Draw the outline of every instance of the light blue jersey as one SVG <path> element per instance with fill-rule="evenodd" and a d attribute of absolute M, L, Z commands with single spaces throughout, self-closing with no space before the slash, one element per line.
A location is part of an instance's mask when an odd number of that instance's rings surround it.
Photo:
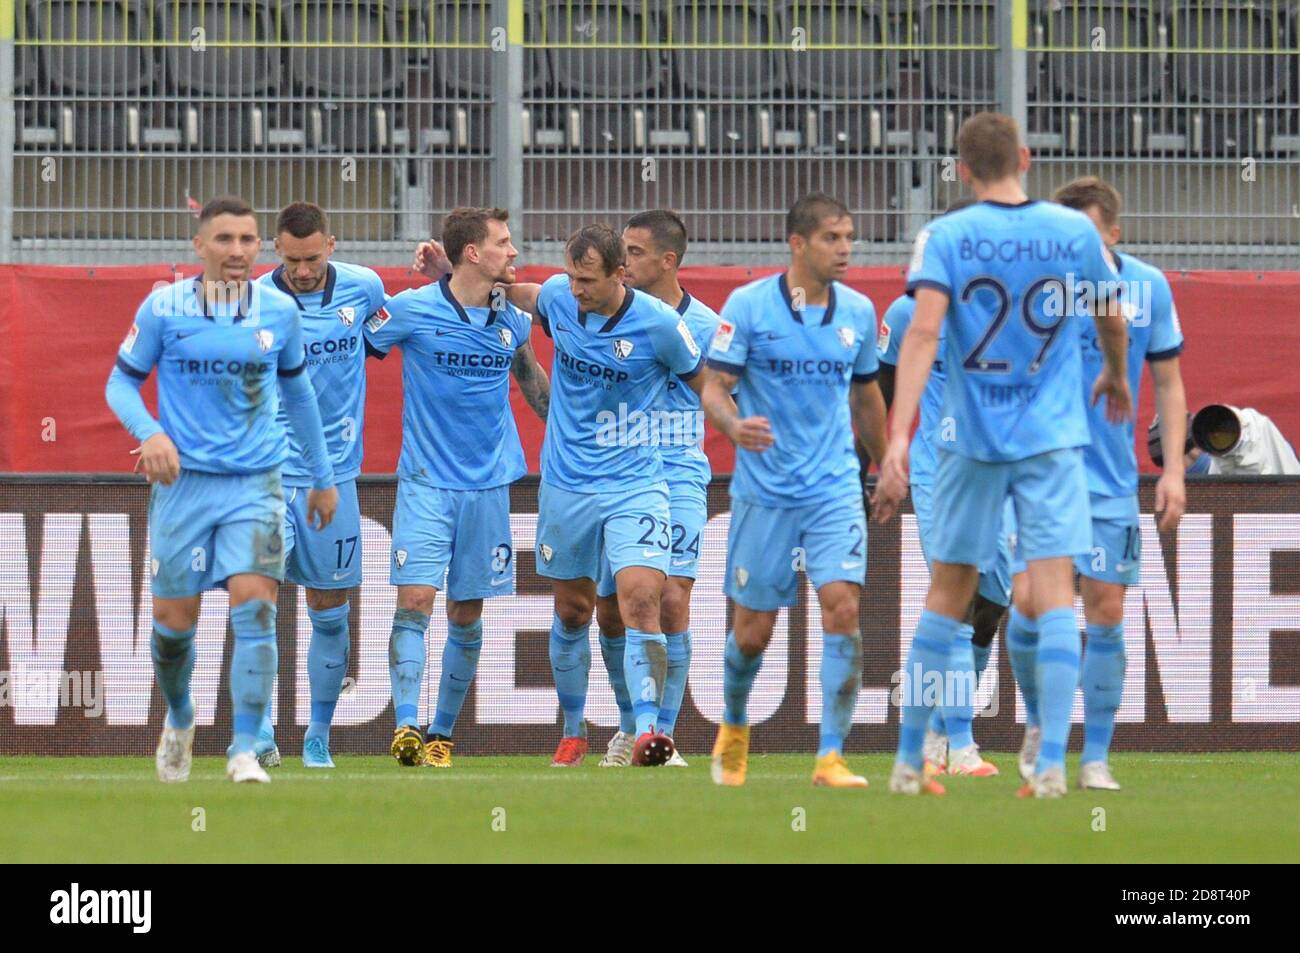
<path fill-rule="evenodd" d="M 909 448 L 909 472 L 911 485 L 927 485 L 933 482 L 936 464 L 935 445 L 941 413 L 945 380 L 943 357 L 944 331 L 940 328 L 939 347 L 920 405 L 919 423 Z M 915 300 L 904 293 L 889 306 L 882 321 L 877 346 L 878 361 L 883 365 L 897 366 L 902 342 L 910 325 L 915 308 Z"/>
<path fill-rule="evenodd" d="M 665 479 L 660 445 L 683 439 L 676 416 L 663 414 L 668 383 L 672 374 L 686 382 L 697 373 L 702 355 L 686 319 L 655 297 L 626 287 L 624 301 L 618 312 L 610 317 L 582 312 L 570 291 L 567 275 L 554 275 L 543 284 L 536 304 L 544 332 L 553 339 L 552 397 L 541 458 L 542 482 L 576 493 L 626 492 L 654 485 Z M 697 442 L 699 435 L 690 435 L 687 442 Z"/>
<path fill-rule="evenodd" d="M 330 457 L 338 483 L 349 481 L 360 473 L 362 457 L 365 390 L 363 323 L 382 309 L 386 299 L 381 278 L 370 268 L 339 262 L 330 262 L 322 290 L 298 295 L 284 279 L 282 266 L 258 279 L 259 284 L 273 286 L 291 297 L 299 307 L 308 370 L 317 398 Z M 312 479 L 304 464 L 302 448 L 289 430 L 291 452 L 282 469 L 284 486 L 309 487 Z M 289 427 L 283 408 L 280 413 L 281 426 Z"/>
<path fill-rule="evenodd" d="M 771 508 L 794 507 L 861 493 L 849 404 L 850 382 L 870 381 L 878 375 L 875 310 L 869 298 L 842 284 L 831 283 L 828 304 L 794 309 L 784 273 L 759 279 L 734 290 L 727 300 L 709 354 L 709 366 L 740 377 L 737 400 L 741 417 L 760 416 L 769 419 L 775 443 L 762 454 L 738 449 L 731 497 Z"/>
<path fill-rule="evenodd" d="M 144 380 L 155 365 L 158 369 L 158 397 L 161 427 L 177 448 L 182 469 L 214 474 L 253 474 L 277 468 L 287 459 L 290 449 L 286 428 L 279 418 L 278 376 L 298 375 L 307 368 L 299 312 L 293 301 L 273 287 L 248 282 L 241 300 L 212 304 L 203 296 L 201 277 L 182 280 L 153 291 L 141 305 L 117 356 L 117 368 L 137 380 Z M 319 486 L 330 486 L 328 466 L 317 474 Z"/>
<path fill-rule="evenodd" d="M 971 459 L 989 462 L 1021 460 L 1054 450 L 1086 446 L 1089 438 L 1077 320 L 1090 322 L 1094 301 L 1116 293 L 1119 280 L 1095 227 L 1083 213 L 1048 202 L 1029 201 L 1016 205 L 985 201 L 934 220 L 918 236 L 907 280 L 907 289 L 934 288 L 950 296 L 943 360 L 947 371 L 942 416 L 957 423 L 940 447 Z"/>
<path fill-rule="evenodd" d="M 531 320 L 507 303 L 499 310 L 463 306 L 451 292 L 449 276 L 434 284 L 401 292 L 389 300 L 383 311 L 367 320 L 365 328 L 366 340 L 381 356 L 397 345 L 403 352 L 403 443 L 397 471 L 399 477 L 442 489 L 483 490 L 512 483 L 527 471 L 509 399 L 509 375 L 516 350 L 527 344 Z"/>
<path fill-rule="evenodd" d="M 660 447 L 666 478 L 670 483 L 691 482 L 707 486 L 712 476 L 709 462 L 703 448 L 704 430 L 704 417 L 699 397 L 691 388 L 674 377 L 669 377 L 664 408 L 679 413 L 683 425 L 681 431 L 683 439 L 662 443 Z M 709 306 L 685 292 L 676 310 L 687 323 L 692 336 L 702 352 L 707 353 L 720 320 L 718 316 Z"/>
<path fill-rule="evenodd" d="M 1127 322 L 1129 350 L 1128 363 L 1129 386 L 1135 400 L 1139 391 L 1144 359 L 1151 362 L 1174 358 L 1182 352 L 1183 339 L 1168 281 L 1160 270 L 1130 255 L 1115 253 L 1121 281 L 1121 305 Z M 1091 444 L 1085 449 L 1084 456 L 1090 494 L 1100 497 L 1132 497 L 1137 493 L 1138 474 L 1133 420 L 1114 425 L 1106 419 L 1104 401 L 1089 406 L 1091 386 L 1103 367 L 1103 353 L 1093 322 L 1083 321 L 1082 325 L 1083 373 L 1083 393 L 1091 431 Z"/>

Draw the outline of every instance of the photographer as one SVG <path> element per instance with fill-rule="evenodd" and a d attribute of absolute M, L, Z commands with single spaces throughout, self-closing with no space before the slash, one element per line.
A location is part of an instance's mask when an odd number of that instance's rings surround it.
<path fill-rule="evenodd" d="M 1212 404 L 1189 416 L 1185 448 L 1187 475 L 1242 475 L 1300 475 L 1300 462 L 1292 446 L 1269 418 L 1255 409 Z M 1152 461 L 1158 466 L 1162 466 L 1158 414 L 1148 428 L 1148 448 Z"/>

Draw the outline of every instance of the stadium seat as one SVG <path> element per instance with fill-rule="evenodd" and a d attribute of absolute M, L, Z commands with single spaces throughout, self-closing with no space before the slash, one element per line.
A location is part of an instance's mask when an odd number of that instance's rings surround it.
<path fill-rule="evenodd" d="M 993 50 L 998 40 L 998 19 L 993 0 L 930 0 L 921 6 L 919 13 L 919 38 L 925 45 L 990 46 L 989 50 L 964 50 L 924 49 L 921 58 L 927 93 L 932 96 L 991 104 L 996 96 L 995 60 Z M 1026 57 L 1030 60 L 1027 92 L 1031 97 L 1037 94 L 1038 71 L 1032 57 Z"/>
<path fill-rule="evenodd" d="M 435 0 L 419 5 L 424 41 L 431 46 L 431 68 L 446 97 L 488 98 L 492 95 L 492 67 L 497 61 L 490 45 L 495 24 L 491 21 L 491 5 L 483 0 Z M 546 81 L 545 51 L 527 46 L 524 51 L 523 93 L 528 96 L 542 90 Z M 525 35 L 531 37 L 539 22 L 537 1 L 529 0 L 525 8 Z M 445 44 L 481 44 L 481 48 L 470 49 L 450 47 Z"/>
<path fill-rule="evenodd" d="M 398 105 L 397 127 L 394 131 L 394 149 L 406 153 L 448 153 L 481 154 L 489 148 L 490 138 L 491 107 L 482 103 L 466 102 L 441 104 L 428 101 L 412 101 Z"/>
<path fill-rule="evenodd" d="M 548 59 L 558 92 L 600 97 L 635 98 L 651 96 L 656 92 L 661 74 L 658 51 L 646 47 L 646 43 L 657 44 L 659 39 L 659 19 L 654 7 L 638 0 L 588 0 L 575 4 L 552 1 L 547 4 L 540 34 L 544 42 L 577 46 L 558 45 L 548 49 Z M 592 44 L 594 48 L 584 49 L 582 44 Z"/>
<path fill-rule="evenodd" d="M 1177 49 L 1204 49 L 1208 52 L 1175 53 L 1171 60 L 1177 100 L 1241 108 L 1278 101 L 1289 97 L 1292 55 L 1280 55 L 1277 51 L 1295 48 L 1291 35 L 1291 21 L 1284 6 L 1241 0 L 1178 0 L 1168 8 L 1168 32 L 1171 44 Z M 1217 53 L 1222 48 L 1249 52 Z"/>
<path fill-rule="evenodd" d="M 671 45 L 672 73 L 684 92 L 709 96 L 758 99 L 785 95 L 786 87 L 785 56 L 765 47 L 784 39 L 776 36 L 777 27 L 766 6 L 737 6 L 714 0 L 672 0 L 661 33 Z M 689 48 L 694 44 L 726 46 L 731 48 L 699 50 Z"/>
<path fill-rule="evenodd" d="M 290 76 L 296 87 L 309 94 L 363 98 L 391 95 L 400 87 L 399 55 L 394 48 L 368 44 L 389 43 L 397 34 L 394 5 L 378 0 L 297 0 L 282 5 L 284 40 L 307 46 L 290 46 L 288 59 Z"/>
<path fill-rule="evenodd" d="M 232 98 L 254 96 L 274 89 L 280 81 L 279 53 L 271 47 L 252 45 L 276 40 L 274 14 L 267 0 L 234 0 L 228 3 L 217 3 L 210 0 L 158 0 L 155 7 L 157 36 L 168 41 L 190 43 L 195 30 L 202 30 L 205 47 L 197 52 L 189 45 L 163 47 L 163 56 L 169 82 L 181 94 Z M 224 47 L 221 43 L 250 44 L 245 46 Z"/>
<path fill-rule="evenodd" d="M 878 96 L 898 86 L 899 57 L 897 52 L 880 50 L 816 49 L 821 46 L 884 44 L 888 40 L 885 12 L 876 0 L 853 4 L 835 0 L 785 0 L 778 8 L 778 34 L 788 40 L 789 50 L 783 55 L 794 97 L 814 96 L 854 100 Z M 803 31 L 800 40 L 805 46 L 796 50 L 794 40 L 796 28 Z"/>
<path fill-rule="evenodd" d="M 39 41 L 42 67 L 52 86 L 51 91 L 94 96 L 125 96 L 141 93 L 153 82 L 156 71 L 150 48 L 145 43 L 149 27 L 146 9 L 140 0 L 124 0 L 118 3 L 93 3 L 88 0 L 44 0 L 35 9 L 32 19 L 34 37 Z M 66 42 L 104 41 L 105 45 L 53 45 Z"/>

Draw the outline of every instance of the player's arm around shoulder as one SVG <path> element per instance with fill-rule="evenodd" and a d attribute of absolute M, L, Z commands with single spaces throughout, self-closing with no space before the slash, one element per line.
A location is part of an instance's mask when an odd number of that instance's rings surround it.
<path fill-rule="evenodd" d="M 547 373 L 542 367 L 528 338 L 529 318 L 513 309 L 509 309 L 517 340 L 524 342 L 513 353 L 511 371 L 526 401 L 539 419 L 546 421 L 549 412 L 550 382 Z"/>

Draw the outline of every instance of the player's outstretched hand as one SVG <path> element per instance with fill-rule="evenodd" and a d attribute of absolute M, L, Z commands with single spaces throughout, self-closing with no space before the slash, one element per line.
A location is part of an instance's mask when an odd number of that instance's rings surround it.
<path fill-rule="evenodd" d="M 165 485 L 171 485 L 180 475 L 180 463 L 177 449 L 166 433 L 159 432 L 146 440 L 131 453 L 137 456 L 134 472 L 143 472 L 148 482 L 159 482 Z"/>
<path fill-rule="evenodd" d="M 741 449 L 757 452 L 763 452 L 774 444 L 774 437 L 772 433 L 769 420 L 765 417 L 756 416 L 737 419 L 728 435 L 734 444 Z"/>
<path fill-rule="evenodd" d="M 1185 511 L 1186 502 L 1185 482 L 1182 474 L 1164 473 L 1157 482 L 1155 492 L 1155 511 L 1159 516 L 1158 527 L 1161 532 L 1169 532 L 1176 529 Z"/>
<path fill-rule="evenodd" d="M 418 244 L 413 265 L 413 270 L 433 280 L 438 280 L 444 275 L 452 273 L 452 266 L 442 245 L 434 239 Z"/>
<path fill-rule="evenodd" d="M 1127 379 L 1121 375 L 1115 374 L 1104 366 L 1092 388 L 1091 402 L 1094 406 L 1103 395 L 1106 399 L 1106 415 L 1108 420 L 1115 425 L 1131 419 L 1133 415 L 1132 398 Z"/>
<path fill-rule="evenodd" d="M 322 530 L 328 526 L 334 517 L 338 503 L 338 493 L 335 487 L 324 489 L 312 489 L 308 496 L 308 522 L 318 530 Z"/>
<path fill-rule="evenodd" d="M 897 511 L 907 494 L 908 445 L 905 441 L 891 441 L 881 465 L 875 493 L 871 500 L 872 519 L 878 523 L 888 522 Z"/>

